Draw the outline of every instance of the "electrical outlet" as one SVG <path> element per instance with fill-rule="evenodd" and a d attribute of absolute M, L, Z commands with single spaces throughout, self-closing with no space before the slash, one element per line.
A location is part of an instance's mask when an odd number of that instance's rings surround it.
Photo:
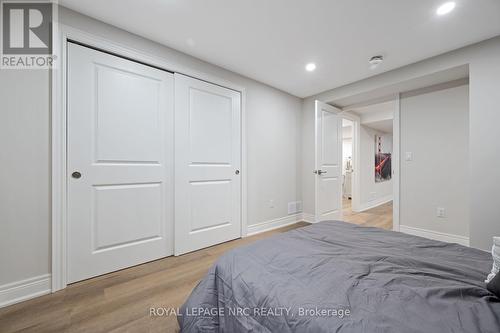
<path fill-rule="evenodd" d="M 441 207 L 437 207 L 436 216 L 440 218 L 444 218 L 446 217 L 446 213 L 445 208 Z"/>
<path fill-rule="evenodd" d="M 411 161 L 413 160 L 413 156 L 412 152 L 406 152 L 405 155 L 405 160 L 407 161 Z"/>

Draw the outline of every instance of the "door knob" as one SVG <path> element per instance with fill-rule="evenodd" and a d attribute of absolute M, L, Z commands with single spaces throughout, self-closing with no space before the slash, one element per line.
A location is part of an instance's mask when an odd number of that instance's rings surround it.
<path fill-rule="evenodd" d="M 80 177 L 82 176 L 80 172 L 76 171 L 72 173 L 72 177 L 76 179 L 82 178 Z"/>
<path fill-rule="evenodd" d="M 235 173 L 237 175 L 239 175 L 240 171 L 238 170 L 236 170 Z"/>

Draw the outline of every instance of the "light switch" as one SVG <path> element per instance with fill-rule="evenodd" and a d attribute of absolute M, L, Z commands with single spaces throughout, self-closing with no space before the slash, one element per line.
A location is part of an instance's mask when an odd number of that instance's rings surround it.
<path fill-rule="evenodd" d="M 406 152 L 405 155 L 405 160 L 408 161 L 412 161 L 413 157 L 412 152 Z"/>

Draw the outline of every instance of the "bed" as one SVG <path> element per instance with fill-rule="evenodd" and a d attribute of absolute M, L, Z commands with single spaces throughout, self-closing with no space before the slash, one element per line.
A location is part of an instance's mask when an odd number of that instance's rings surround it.
<path fill-rule="evenodd" d="M 278 235 L 229 251 L 216 262 L 179 310 L 178 321 L 183 332 L 402 332 L 467 332 L 500 333 L 500 300 L 486 289 L 484 281 L 491 267 L 492 259 L 489 253 L 455 244 L 446 243 L 396 232 L 335 221 L 326 221 Z"/>

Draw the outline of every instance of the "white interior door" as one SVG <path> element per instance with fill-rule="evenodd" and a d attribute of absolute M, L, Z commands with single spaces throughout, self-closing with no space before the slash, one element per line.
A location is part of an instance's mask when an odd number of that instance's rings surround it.
<path fill-rule="evenodd" d="M 241 232 L 241 98 L 238 92 L 175 73 L 175 254 L 178 255 L 240 237 Z"/>
<path fill-rule="evenodd" d="M 68 282 L 73 282 L 170 255 L 173 251 L 173 126 L 173 74 L 76 44 L 68 43 L 68 93 L 67 97 L 68 137 L 68 240 Z"/>
<path fill-rule="evenodd" d="M 326 220 L 336 220 L 341 219 L 342 207 L 342 119 L 338 114 L 342 111 L 321 101 L 315 101 L 315 171 L 315 222 Z"/>

